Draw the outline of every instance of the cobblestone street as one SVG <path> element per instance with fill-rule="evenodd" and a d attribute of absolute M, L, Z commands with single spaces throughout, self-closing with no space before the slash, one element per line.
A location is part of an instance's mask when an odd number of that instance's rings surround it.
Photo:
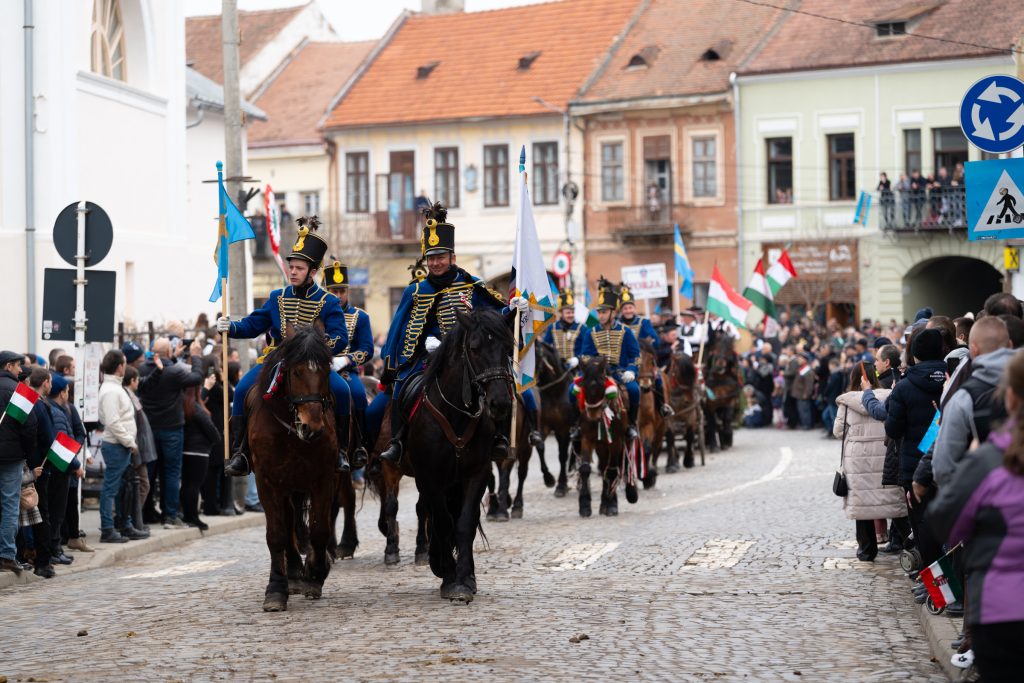
<path fill-rule="evenodd" d="M 269 566 L 262 529 L 254 528 L 203 540 L 110 567 L 0 591 L 0 674 L 11 680 L 381 680 L 658 680 L 943 681 L 915 615 L 908 586 L 895 558 L 881 555 L 873 566 L 854 559 L 854 527 L 829 489 L 840 447 L 814 433 L 742 430 L 732 451 L 708 457 L 707 466 L 659 477 L 656 490 L 642 492 L 638 505 L 628 505 L 620 493 L 620 516 L 579 519 L 574 495 L 558 500 L 543 486 L 536 460 L 531 462 L 524 518 L 504 524 L 484 523 L 490 546 L 476 554 L 479 593 L 469 606 L 456 606 L 438 597 L 439 583 L 427 568 L 413 567 L 415 485 L 406 480 L 401 498 L 402 564 L 388 570 L 383 563 L 383 539 L 376 530 L 377 501 L 367 493 L 358 518 L 361 541 L 355 559 L 335 564 L 319 602 L 293 595 L 286 613 L 266 614 L 260 610 Z"/>

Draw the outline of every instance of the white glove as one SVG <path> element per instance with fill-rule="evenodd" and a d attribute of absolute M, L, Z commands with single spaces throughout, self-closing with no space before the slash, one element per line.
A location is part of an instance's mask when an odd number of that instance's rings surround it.
<path fill-rule="evenodd" d="M 427 352 L 432 352 L 440 346 L 441 342 L 438 338 L 432 336 L 428 336 L 425 340 L 424 346 Z"/>
<path fill-rule="evenodd" d="M 333 371 L 338 372 L 349 366 L 351 362 L 348 356 L 339 356 L 332 359 L 332 362 L 331 366 Z"/>
<path fill-rule="evenodd" d="M 623 383 L 627 384 L 635 380 L 635 374 L 631 371 L 626 370 L 621 375 L 621 379 Z"/>
<path fill-rule="evenodd" d="M 567 364 L 569 369 L 575 369 L 579 364 L 579 360 L 577 357 L 573 357 L 567 360 Z"/>
<path fill-rule="evenodd" d="M 230 332 L 231 326 L 231 319 L 227 316 L 223 316 L 217 319 L 216 326 L 218 332 Z"/>
<path fill-rule="evenodd" d="M 529 301 L 523 297 L 517 296 L 510 299 L 509 304 L 509 308 L 517 308 L 521 312 L 527 312 L 529 309 Z"/>

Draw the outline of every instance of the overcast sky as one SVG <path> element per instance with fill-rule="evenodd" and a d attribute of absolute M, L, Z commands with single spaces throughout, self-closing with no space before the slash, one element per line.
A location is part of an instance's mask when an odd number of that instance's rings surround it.
<path fill-rule="evenodd" d="M 403 9 L 420 10 L 421 0 L 317 0 L 321 10 L 344 40 L 362 40 L 381 37 Z M 543 0 L 465 0 L 466 11 L 479 11 L 535 3 Z M 305 4 L 305 0 L 238 0 L 239 9 L 244 10 L 270 9 Z M 220 14 L 221 0 L 185 0 L 185 15 L 197 15 Z"/>

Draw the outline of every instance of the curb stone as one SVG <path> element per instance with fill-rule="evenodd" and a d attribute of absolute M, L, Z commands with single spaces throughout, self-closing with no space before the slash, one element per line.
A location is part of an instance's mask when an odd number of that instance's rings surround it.
<path fill-rule="evenodd" d="M 261 513 L 247 512 L 243 515 L 231 517 L 214 517 L 204 518 L 210 528 L 204 532 L 196 528 L 166 530 L 152 524 L 150 538 L 119 544 L 100 544 L 97 538 L 90 538 L 89 542 L 96 553 L 69 552 L 76 559 L 72 565 L 54 565 L 57 575 L 54 580 L 69 575 L 109 566 L 154 552 L 181 545 L 201 538 L 259 526 L 265 524 L 265 516 Z M 20 577 L 10 572 L 0 572 L 0 590 L 13 586 L 22 585 L 45 580 L 29 571 L 23 571 Z"/>
<path fill-rule="evenodd" d="M 932 615 L 923 604 L 915 606 L 919 620 L 927 636 L 932 655 L 948 679 L 954 682 L 960 681 L 962 674 L 966 671 L 953 666 L 950 660 L 954 652 L 950 647 L 950 643 L 958 637 L 960 628 L 963 622 L 962 618 L 951 618 L 944 614 Z"/>

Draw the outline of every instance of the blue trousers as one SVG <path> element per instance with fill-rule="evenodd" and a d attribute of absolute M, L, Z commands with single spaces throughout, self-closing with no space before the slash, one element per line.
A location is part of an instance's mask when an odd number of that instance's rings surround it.
<path fill-rule="evenodd" d="M 336 418 L 345 418 L 349 415 L 351 398 L 349 386 L 341 376 L 334 372 L 329 372 L 330 390 L 334 397 Z M 235 387 L 234 400 L 232 406 L 232 416 L 240 417 L 244 415 L 245 398 L 249 390 L 257 383 L 262 365 L 255 365 L 243 376 Z M 365 393 L 362 399 L 365 403 Z"/>
<path fill-rule="evenodd" d="M 20 498 L 22 477 L 25 460 L 0 463 L 0 558 L 14 560 L 16 556 L 16 545 L 15 540 L 19 527 Z"/>
<path fill-rule="evenodd" d="M 100 523 L 101 529 L 114 529 L 113 510 L 115 499 L 120 491 L 123 475 L 131 460 L 131 455 L 128 449 L 119 444 L 103 442 L 101 448 L 105 467 L 100 498 Z M 166 481 L 160 483 L 165 486 Z"/>
<path fill-rule="evenodd" d="M 183 458 L 184 432 L 182 426 L 174 429 L 152 429 L 157 452 L 160 476 L 161 511 L 167 520 L 172 519 L 177 516 L 179 506 L 181 477 Z"/>
<path fill-rule="evenodd" d="M 356 413 L 364 413 L 367 409 L 368 402 L 366 397 L 365 388 L 358 372 L 354 371 L 350 371 L 338 376 L 346 383 L 351 397 L 352 407 Z"/>
<path fill-rule="evenodd" d="M 366 433 L 369 438 L 375 441 L 379 435 L 384 415 L 391 399 L 391 394 L 386 392 L 380 392 L 373 399 L 366 411 L 365 418 Z M 400 387 L 397 382 L 395 388 L 396 393 Z"/>

